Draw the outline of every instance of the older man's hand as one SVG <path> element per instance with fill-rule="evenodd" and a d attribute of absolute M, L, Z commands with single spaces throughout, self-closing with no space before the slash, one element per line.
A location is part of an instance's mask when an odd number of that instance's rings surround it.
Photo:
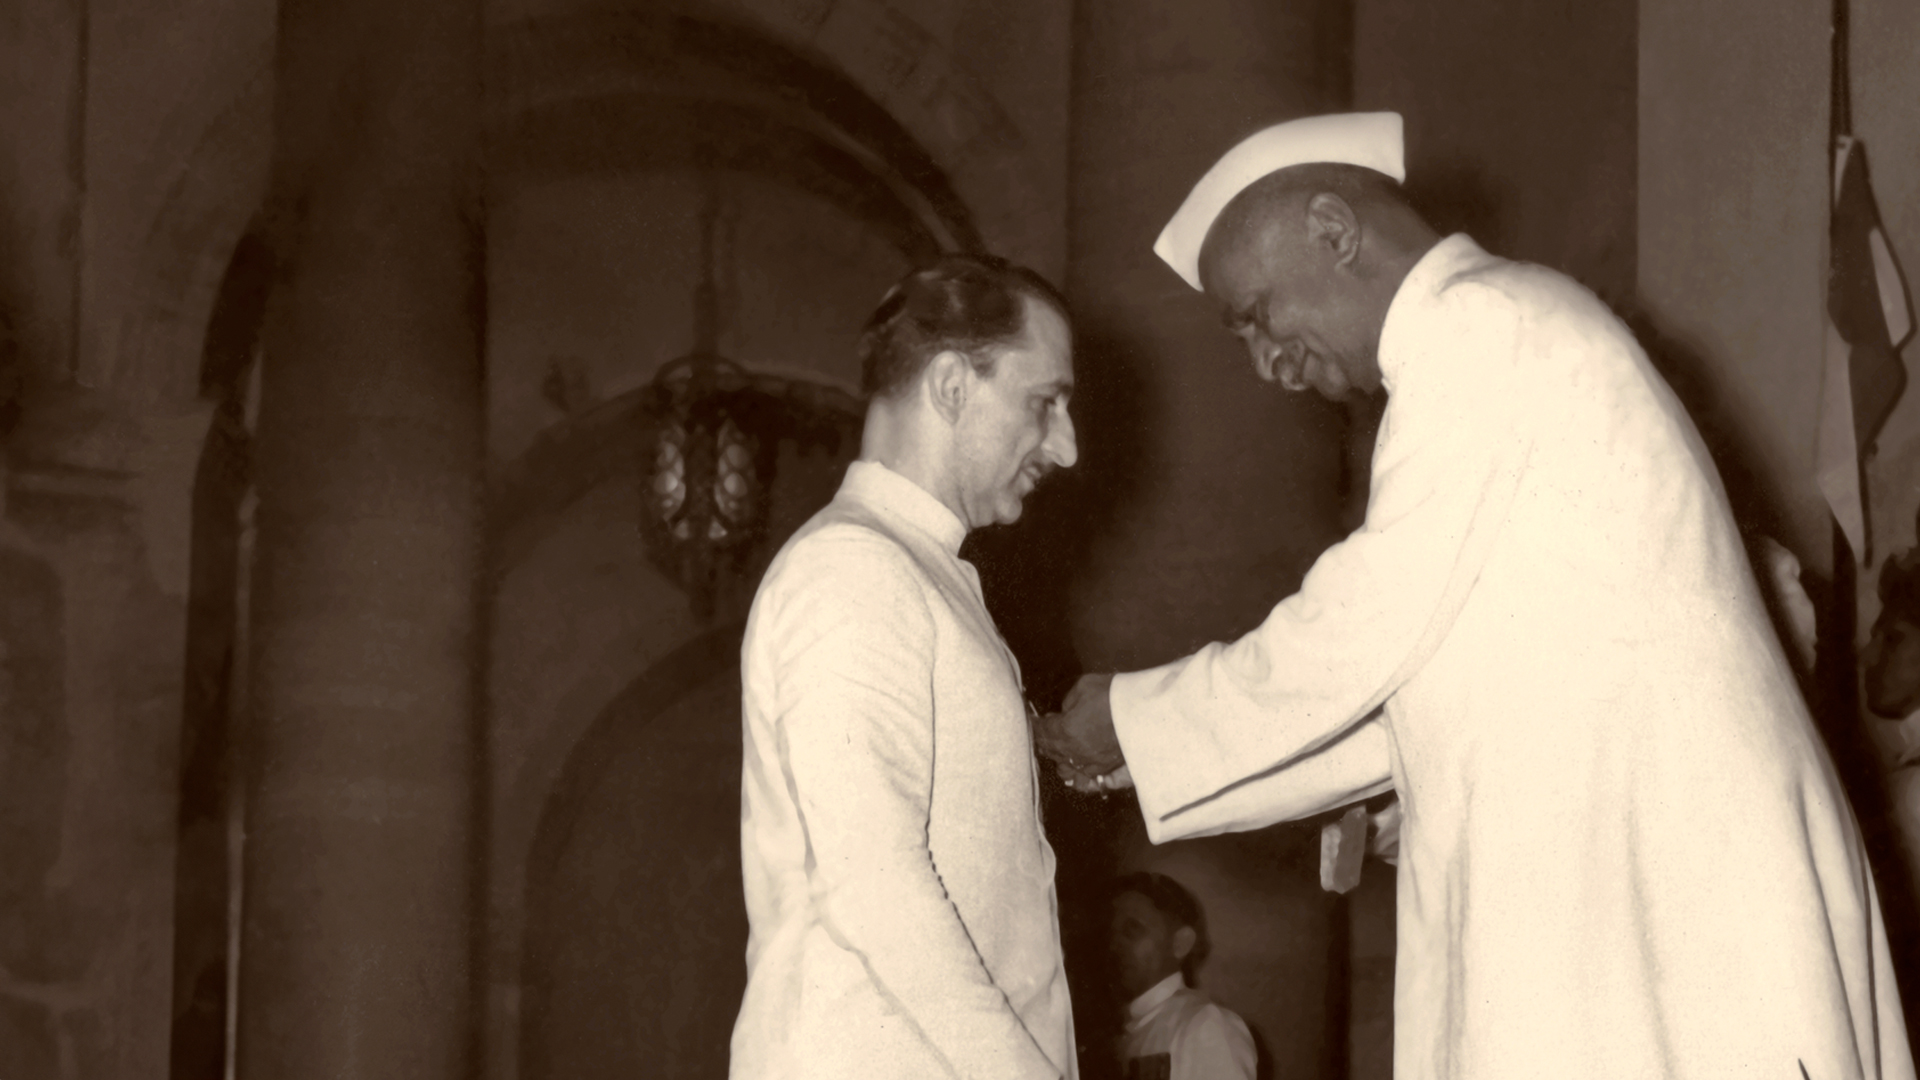
<path fill-rule="evenodd" d="M 1121 768 L 1125 761 L 1115 734 L 1109 702 L 1109 691 L 1112 675 L 1084 675 L 1067 696 L 1061 712 L 1037 718 L 1034 724 L 1035 743 L 1039 751 L 1060 766 L 1064 778 L 1069 772 L 1085 778 L 1099 777 Z"/>
<path fill-rule="evenodd" d="M 1103 774 L 1084 773 L 1063 764 L 1056 766 L 1057 772 L 1063 783 L 1072 790 L 1081 794 L 1098 794 L 1104 796 L 1133 786 L 1129 769 L 1124 765 L 1112 772 Z"/>

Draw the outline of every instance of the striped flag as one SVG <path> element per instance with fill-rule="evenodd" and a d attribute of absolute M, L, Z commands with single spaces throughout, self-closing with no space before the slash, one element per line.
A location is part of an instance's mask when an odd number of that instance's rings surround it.
<path fill-rule="evenodd" d="M 1914 329 L 1906 290 L 1881 226 L 1867 175 L 1864 146 L 1850 136 L 1836 139 L 1827 306 L 1828 321 L 1818 438 L 1817 482 L 1858 561 L 1870 558 L 1861 487 L 1861 457 L 1884 425 L 1905 387 L 1908 378 L 1897 348 Z"/>

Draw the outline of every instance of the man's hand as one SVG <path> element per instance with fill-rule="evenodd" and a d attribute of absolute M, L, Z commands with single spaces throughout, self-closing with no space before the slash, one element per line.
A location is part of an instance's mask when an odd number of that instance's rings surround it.
<path fill-rule="evenodd" d="M 1110 675 L 1083 675 L 1066 698 L 1061 712 L 1035 719 L 1034 734 L 1038 751 L 1061 767 L 1061 774 L 1076 790 L 1103 790 L 1111 785 L 1099 785 L 1097 779 L 1122 767 L 1125 761 L 1114 731 L 1109 701 Z M 1084 783 L 1095 784 L 1091 789 L 1084 787 Z"/>
<path fill-rule="evenodd" d="M 1103 774 L 1086 773 L 1060 763 L 1056 767 L 1059 778 L 1072 790 L 1081 794 L 1097 794 L 1104 795 L 1133 786 L 1129 769 L 1124 765 L 1112 772 Z"/>

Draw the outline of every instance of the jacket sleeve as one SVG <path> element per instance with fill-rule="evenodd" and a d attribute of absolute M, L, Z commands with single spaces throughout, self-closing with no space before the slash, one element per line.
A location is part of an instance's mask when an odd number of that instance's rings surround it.
<path fill-rule="evenodd" d="M 894 544 L 857 528 L 812 548 L 807 565 L 788 568 L 801 583 L 775 612 L 778 727 L 810 851 L 810 885 L 832 941 L 859 957 L 876 987 L 927 1040 L 960 1078 L 1054 1078 L 1062 1075 L 1032 1037 L 984 965 L 944 888 L 927 846 L 936 708 L 932 690 L 935 628 L 918 571 Z"/>
<path fill-rule="evenodd" d="M 1383 717 L 1378 712 L 1319 749 L 1301 756 L 1285 766 L 1240 781 L 1176 814 L 1145 813 L 1145 827 L 1152 843 L 1258 829 L 1284 821 L 1296 820 L 1380 794 L 1393 788 L 1389 741 Z"/>
<path fill-rule="evenodd" d="M 1515 305 L 1486 287 L 1468 287 L 1420 324 L 1420 353 L 1404 359 L 1378 442 L 1367 519 L 1361 530 L 1322 553 L 1298 592 L 1275 607 L 1263 624 L 1237 641 L 1213 644 L 1166 666 L 1116 677 L 1110 693 L 1115 726 L 1148 822 L 1199 809 L 1193 805 L 1253 780 L 1237 797 L 1245 820 L 1262 797 L 1285 816 L 1303 816 L 1371 793 L 1387 773 L 1384 737 L 1340 740 L 1416 671 L 1444 637 L 1506 515 L 1531 447 L 1519 357 L 1525 346 Z"/>

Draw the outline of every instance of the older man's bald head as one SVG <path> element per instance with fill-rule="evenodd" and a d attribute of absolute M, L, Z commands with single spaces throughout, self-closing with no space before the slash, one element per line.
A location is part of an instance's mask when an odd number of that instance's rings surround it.
<path fill-rule="evenodd" d="M 1312 163 L 1279 170 L 1250 185 L 1230 202 L 1210 228 L 1200 253 L 1203 281 L 1210 258 L 1216 259 L 1221 249 L 1233 242 L 1304 241 L 1311 231 L 1309 217 L 1316 196 L 1327 195 L 1337 199 L 1352 222 L 1394 249 L 1431 246 L 1432 230 L 1408 201 L 1401 186 L 1391 178 L 1372 169 L 1346 164 Z M 1319 212 L 1339 214 L 1341 209 L 1322 203 Z"/>

